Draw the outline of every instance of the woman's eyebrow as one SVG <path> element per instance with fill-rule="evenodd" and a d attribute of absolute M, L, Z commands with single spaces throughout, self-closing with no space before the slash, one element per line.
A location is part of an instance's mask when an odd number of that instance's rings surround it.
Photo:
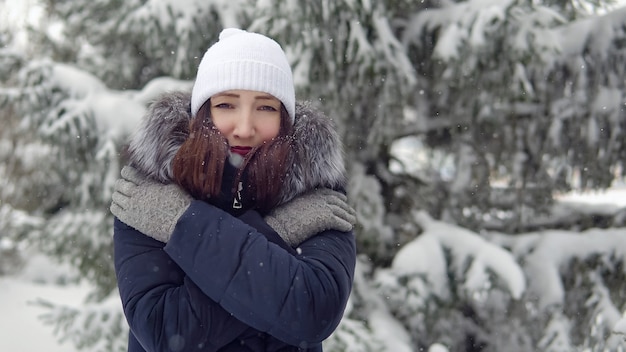
<path fill-rule="evenodd" d="M 272 100 L 276 99 L 273 96 L 269 95 L 257 95 L 259 96 L 255 96 L 255 99 Z"/>
<path fill-rule="evenodd" d="M 239 97 L 239 95 L 234 93 L 219 93 L 214 96 L 214 97 L 218 97 L 222 96 L 227 97 Z"/>

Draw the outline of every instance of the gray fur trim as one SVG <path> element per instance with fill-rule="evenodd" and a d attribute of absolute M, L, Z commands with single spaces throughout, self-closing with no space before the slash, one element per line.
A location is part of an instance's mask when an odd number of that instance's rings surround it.
<path fill-rule="evenodd" d="M 346 187 L 346 179 L 342 145 L 333 122 L 321 112 L 313 108 L 310 103 L 296 103 L 296 114 L 294 128 L 294 142 L 289 161 L 292 166 L 281 192 L 281 205 L 298 195 L 318 187 L 341 189 Z M 183 92 L 166 93 L 152 103 L 129 144 L 130 164 L 149 177 L 164 183 L 170 183 L 172 179 L 172 162 L 176 153 L 189 134 L 190 108 L 190 94 Z"/>
<path fill-rule="evenodd" d="M 162 95 L 159 99 L 152 103 L 137 130 L 131 138 L 129 146 L 130 165 L 151 178 L 164 183 L 170 183 L 173 178 L 172 167 L 172 162 L 176 153 L 189 134 L 190 108 L 190 93 L 176 92 Z"/>
<path fill-rule="evenodd" d="M 336 189 L 345 187 L 346 181 L 342 145 L 333 122 L 321 112 L 313 108 L 309 102 L 296 104 L 296 120 L 294 126 L 294 147 L 290 155 L 292 167 L 282 190 L 281 204 L 288 201 L 297 195 L 304 193 L 317 187 L 324 187 Z"/>

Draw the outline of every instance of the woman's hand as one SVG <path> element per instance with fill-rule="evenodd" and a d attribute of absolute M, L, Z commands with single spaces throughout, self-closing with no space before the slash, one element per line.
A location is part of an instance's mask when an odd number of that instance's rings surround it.
<path fill-rule="evenodd" d="M 175 184 L 164 184 L 146 178 L 130 166 L 125 166 L 120 173 L 122 177 L 115 182 L 115 191 L 112 197 L 111 212 L 120 220 L 144 234 L 164 243 L 168 241 L 180 217 L 190 206 L 192 197 Z"/>
<path fill-rule="evenodd" d="M 347 202 L 347 197 L 342 193 L 326 188 L 322 188 L 311 191 L 292 200 L 272 210 L 264 219 L 282 238 L 290 246 L 295 247 L 312 236 L 326 230 L 336 230 L 344 232 L 351 231 L 356 223 L 356 212 Z"/>

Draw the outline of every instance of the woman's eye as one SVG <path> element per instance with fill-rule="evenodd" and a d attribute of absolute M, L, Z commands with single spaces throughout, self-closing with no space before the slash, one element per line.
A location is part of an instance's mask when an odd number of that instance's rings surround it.
<path fill-rule="evenodd" d="M 219 103 L 214 105 L 215 108 L 223 109 L 227 109 L 232 107 L 232 105 L 227 103 Z"/>
<path fill-rule="evenodd" d="M 272 106 L 264 105 L 266 106 L 262 106 L 261 105 L 260 110 L 267 111 L 278 111 L 277 109 Z"/>

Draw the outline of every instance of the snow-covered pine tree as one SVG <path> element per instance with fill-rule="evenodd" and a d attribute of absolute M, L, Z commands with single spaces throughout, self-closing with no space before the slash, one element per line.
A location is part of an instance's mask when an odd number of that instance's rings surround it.
<path fill-rule="evenodd" d="M 3 142 L 11 143 L 10 152 L 2 154 L 3 168 L 2 176 L 8 186 L 2 189 L 3 207 L 3 234 L 13 241 L 32 246 L 47 254 L 57 262 L 70 264 L 75 270 L 64 277 L 50 278 L 51 282 L 75 283 L 82 281 L 90 282 L 94 288 L 86 302 L 86 307 L 95 306 L 114 293 L 116 288 L 111 258 L 112 251 L 111 242 L 112 223 L 107 208 L 119 161 L 117 150 L 105 131 L 98 129 L 93 106 L 87 96 L 99 81 L 72 67 L 47 60 L 25 61 L 25 65 L 18 70 L 11 87 L 0 87 L 3 108 L 11 112 L 3 117 L 5 122 L 17 121 L 3 138 Z M 93 347 L 101 338 L 88 331 L 122 331 L 123 317 L 120 310 L 88 314 L 94 323 L 86 326 L 85 333 L 68 335 L 67 321 L 62 323 L 63 337 L 73 336 L 78 346 Z M 110 347 L 120 336 L 113 336 L 107 343 Z M 55 315 L 54 308 L 49 314 Z"/>
<path fill-rule="evenodd" d="M 596 1 L 584 2 L 573 1 L 539 2 L 518 0 L 512 1 L 485 3 L 478 1 L 451 3 L 415 13 L 409 16 L 407 29 L 402 34 L 420 79 L 429 81 L 424 91 L 430 123 L 436 127 L 429 133 L 450 138 L 425 139 L 433 147 L 446 149 L 457 158 L 457 165 L 471 158 L 471 167 L 459 168 L 451 188 L 446 211 L 451 220 L 476 229 L 484 227 L 483 214 L 505 210 L 511 215 L 500 226 L 510 231 L 523 228 L 532 218 L 549 209 L 552 193 L 571 189 L 607 187 L 615 177 L 623 176 L 618 166 L 623 158 L 624 111 L 623 107 L 624 67 L 620 64 L 624 57 L 624 10 L 617 10 L 607 14 L 590 16 L 588 11 L 602 3 Z M 493 180 L 506 180 L 506 189 L 492 187 Z"/>
<path fill-rule="evenodd" d="M 118 89 L 136 89 L 143 86 L 156 77 L 165 76 L 189 80 L 195 77 L 197 67 L 209 43 L 214 42 L 221 29 L 226 26 L 235 26 L 246 27 L 250 17 L 248 13 L 254 7 L 246 0 L 190 1 L 186 2 L 126 0 L 80 0 L 64 1 L 42 0 L 53 17 L 63 19 L 64 37 L 73 39 L 65 44 L 81 48 L 74 58 L 78 66 L 92 73 L 101 79 L 108 87 Z"/>
<path fill-rule="evenodd" d="M 456 173 L 448 188 L 450 221 L 478 230 L 489 228 L 511 231 L 550 226 L 550 219 L 538 215 L 550 211 L 550 201 L 555 192 L 567 189 L 602 188 L 623 175 L 623 142 L 624 124 L 624 71 L 622 63 L 625 15 L 624 9 L 591 16 L 573 2 L 542 3 L 519 1 L 485 3 L 477 1 L 466 1 L 415 13 L 405 34 L 408 50 L 415 52 L 414 65 L 425 79 L 433 78 L 427 90 L 430 115 L 441 135 L 451 135 L 450 140 L 426 140 L 431 146 L 450 150 L 456 160 Z M 534 246 L 527 238 L 516 236 L 504 247 L 518 253 L 515 258 L 524 270 L 530 286 L 520 300 L 511 299 L 510 293 L 498 294 L 498 289 L 487 289 L 489 299 L 482 301 L 460 296 L 453 302 L 468 304 L 474 313 L 471 320 L 459 325 L 483 342 L 482 351 L 513 350 L 569 351 L 574 350 L 615 351 L 624 350 L 623 341 L 610 333 L 624 308 L 625 300 L 615 293 L 625 289 L 609 277 L 623 275 L 624 255 L 618 249 L 624 235 L 612 237 L 606 248 L 581 244 L 591 240 L 606 243 L 603 235 L 589 230 L 581 238 L 564 236 L 554 240 L 560 245 L 549 245 L 541 240 Z M 555 294 L 549 289 L 537 292 L 536 287 L 560 287 L 561 297 L 544 306 L 537 303 Z M 513 197 L 494 188 L 493 181 L 506 180 Z M 461 274 L 455 270 L 452 280 L 466 280 L 471 270 Z M 447 268 L 454 268 L 459 256 L 448 255 Z M 406 300 L 413 288 L 407 283 L 401 298 Z M 466 261 L 468 270 L 474 265 L 476 258 Z M 450 315 L 446 308 L 433 316 Z M 460 341 L 447 343 L 458 350 Z M 423 228 L 423 221 L 413 221 L 418 227 Z M 542 232 L 529 236 L 543 238 Z M 440 310 L 446 304 L 434 304 Z M 550 278 L 544 277 L 552 269 Z"/>

